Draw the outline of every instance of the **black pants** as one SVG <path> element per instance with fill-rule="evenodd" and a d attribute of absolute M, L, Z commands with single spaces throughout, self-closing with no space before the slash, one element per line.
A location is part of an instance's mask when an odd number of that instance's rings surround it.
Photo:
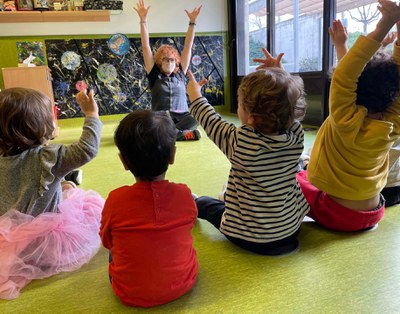
<path fill-rule="evenodd" d="M 381 192 L 381 193 L 385 199 L 385 205 L 386 207 L 395 205 L 400 203 L 400 186 L 395 186 L 397 187 L 390 187 L 384 188 Z"/>
<path fill-rule="evenodd" d="M 299 245 L 297 237 L 299 232 L 299 229 L 296 233 L 284 239 L 272 242 L 262 243 L 252 242 L 226 235 L 225 236 L 227 239 L 236 245 L 246 250 L 263 255 L 280 255 L 289 253 L 297 249 Z M 219 229 L 222 217 L 225 210 L 225 203 L 217 199 L 205 196 L 196 199 L 196 203 L 198 210 L 198 218 L 204 219 L 208 221 L 218 229 Z"/>
<path fill-rule="evenodd" d="M 198 124 L 197 120 L 188 112 L 180 113 L 174 112 L 170 112 L 170 115 L 173 120 L 175 124 L 177 129 L 181 131 L 186 130 L 194 130 L 197 128 Z"/>
<path fill-rule="evenodd" d="M 110 250 L 109 252 L 109 263 L 113 262 L 112 261 L 112 256 Z M 112 282 L 112 278 L 110 274 L 109 275 L 109 280 L 111 284 Z"/>

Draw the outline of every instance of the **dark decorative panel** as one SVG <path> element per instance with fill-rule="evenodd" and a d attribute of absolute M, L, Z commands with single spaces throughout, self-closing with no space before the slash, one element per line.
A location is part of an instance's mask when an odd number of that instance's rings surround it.
<path fill-rule="evenodd" d="M 140 38 L 129 38 L 130 47 L 126 54 L 120 55 L 116 50 L 109 47 L 109 37 L 104 39 L 50 40 L 45 41 L 48 65 L 51 69 L 55 101 L 58 109 L 58 119 L 82 116 L 80 109 L 75 100 L 75 95 L 82 86 L 86 86 L 95 90 L 96 97 L 101 115 L 127 113 L 138 108 L 150 108 L 150 93 L 147 88 L 147 80 L 143 64 Z M 204 94 L 212 105 L 223 105 L 224 81 L 224 49 L 222 36 L 196 36 L 192 52 L 192 60 L 190 68 L 198 80 L 205 76 L 209 80 L 204 89 Z M 181 52 L 184 42 L 184 37 L 150 38 L 151 46 L 155 49 L 160 45 L 166 43 L 173 45 Z"/>

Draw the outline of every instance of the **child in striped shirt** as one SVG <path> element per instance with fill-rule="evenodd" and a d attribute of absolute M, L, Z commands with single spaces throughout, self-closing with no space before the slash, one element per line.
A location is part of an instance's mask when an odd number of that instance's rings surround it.
<path fill-rule="evenodd" d="M 209 137 L 229 159 L 231 167 L 224 201 L 205 196 L 197 198 L 198 218 L 207 220 L 222 232 L 228 240 L 246 250 L 265 255 L 275 255 L 286 254 L 298 248 L 298 236 L 301 223 L 309 208 L 307 203 L 296 180 L 298 161 L 303 149 L 304 132 L 298 119 L 304 116 L 306 105 L 303 95 L 303 83 L 300 78 L 291 75 L 283 69 L 280 61 L 283 55 L 281 54 L 275 59 L 263 48 L 266 59 L 253 60 L 262 63 L 256 71 L 244 77 L 238 89 L 238 115 L 242 125 L 238 127 L 224 120 L 214 109 L 201 94 L 201 87 L 208 81 L 204 79 L 198 83 L 194 78 L 193 74 L 189 72 L 190 80 L 186 89 L 191 103 L 190 112 L 199 122 Z"/>

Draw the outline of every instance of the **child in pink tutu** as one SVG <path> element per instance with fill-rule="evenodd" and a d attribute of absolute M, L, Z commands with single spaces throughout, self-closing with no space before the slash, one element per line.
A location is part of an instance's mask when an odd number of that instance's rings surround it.
<path fill-rule="evenodd" d="M 76 95 L 76 99 L 86 117 L 79 141 L 70 145 L 48 144 L 53 135 L 54 127 L 51 100 L 40 91 L 24 88 L 10 88 L 0 92 L 0 177 L 2 181 L 0 188 L 0 299 L 13 299 L 19 296 L 20 290 L 32 280 L 48 277 L 61 272 L 76 270 L 89 261 L 99 249 L 100 241 L 98 234 L 101 212 L 104 202 L 100 195 L 93 191 L 84 191 L 69 185 L 68 189 L 62 190 L 62 181 L 66 174 L 88 162 L 95 157 L 98 151 L 102 125 L 98 116 L 98 108 L 93 96 L 93 90 L 87 95 L 85 90 Z"/>

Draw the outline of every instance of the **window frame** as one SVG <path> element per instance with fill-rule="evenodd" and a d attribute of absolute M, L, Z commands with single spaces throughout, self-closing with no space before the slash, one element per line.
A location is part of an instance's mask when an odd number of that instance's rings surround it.
<path fill-rule="evenodd" d="M 336 0 L 323 0 L 323 11 L 322 59 L 322 71 L 298 72 L 292 72 L 293 74 L 298 75 L 303 79 L 306 91 L 312 87 L 310 84 L 314 84 L 316 79 L 322 82 L 320 88 L 321 96 L 320 118 L 317 124 L 321 124 L 325 120 L 329 113 L 329 107 L 328 103 L 329 95 L 329 73 L 334 61 L 334 50 L 329 37 L 328 29 L 331 22 L 336 16 Z M 237 99 L 236 92 L 243 76 L 238 75 L 238 56 L 237 52 L 238 34 L 238 17 L 243 16 L 243 10 L 238 11 L 238 7 L 243 4 L 245 0 L 228 0 L 228 27 L 230 67 L 230 80 L 231 112 L 236 112 L 237 108 Z M 265 0 L 267 12 L 266 31 L 266 36 L 267 50 L 276 56 L 275 45 L 275 0 Z"/>

